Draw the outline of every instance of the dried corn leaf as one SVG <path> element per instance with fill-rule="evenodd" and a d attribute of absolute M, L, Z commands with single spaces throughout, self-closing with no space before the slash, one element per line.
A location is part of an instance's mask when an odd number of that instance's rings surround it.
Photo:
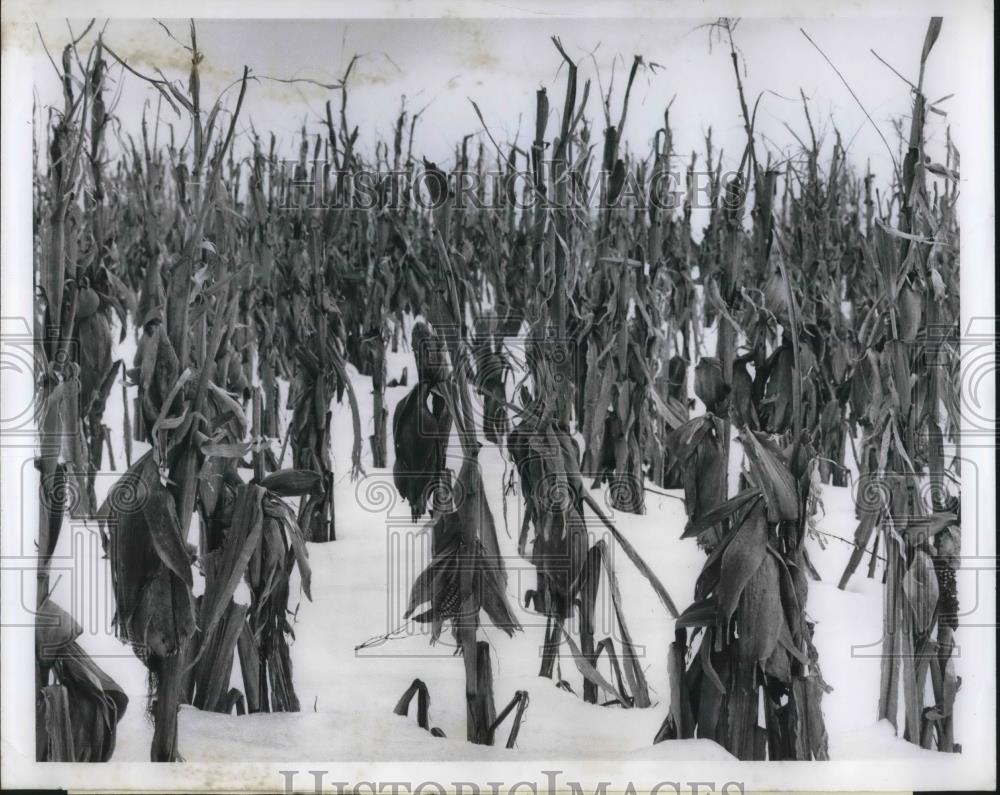
<path fill-rule="evenodd" d="M 228 691 L 237 642 L 245 624 L 248 607 L 231 600 L 222 618 L 210 635 L 202 634 L 201 640 L 204 650 L 199 652 L 199 659 L 194 671 L 195 685 L 195 694 L 192 704 L 200 710 L 222 711 Z"/>
<path fill-rule="evenodd" d="M 767 542 L 767 526 L 763 503 L 755 503 L 747 517 L 721 556 L 720 580 L 716 589 L 718 608 L 718 625 L 720 633 L 725 633 L 731 618 L 736 609 L 744 589 L 756 574 L 766 556 Z M 777 597 L 777 586 L 774 593 Z"/>
<path fill-rule="evenodd" d="M 125 713 L 129 700 L 123 689 L 94 662 L 79 645 L 74 642 L 61 653 L 55 667 L 56 676 L 67 691 L 70 721 L 73 737 L 73 762 L 105 762 L 111 759 L 116 743 L 117 724 Z"/>
<path fill-rule="evenodd" d="M 405 398 L 397 404 L 393 417 L 392 431 L 395 454 L 393 473 L 394 484 L 399 492 L 410 505 L 412 518 L 415 522 L 425 512 L 427 503 L 435 489 L 440 488 L 445 470 L 447 441 L 451 428 L 451 417 L 445 405 L 436 398 L 433 411 L 427 404 L 431 396 L 425 381 L 415 385 Z"/>
<path fill-rule="evenodd" d="M 721 362 L 717 358 L 711 357 L 702 357 L 696 366 L 694 390 L 696 395 L 705 406 L 708 412 L 716 414 L 723 412 L 731 387 L 725 383 Z"/>
<path fill-rule="evenodd" d="M 719 612 L 714 595 L 694 602 L 676 619 L 675 627 L 679 628 L 710 627 L 717 625 Z"/>
<path fill-rule="evenodd" d="M 109 551 L 117 610 L 115 621 L 120 637 L 131 642 L 142 660 L 150 652 L 162 656 L 174 654 L 194 631 L 194 603 L 191 591 L 192 575 L 188 553 L 180 532 L 172 496 L 162 484 L 151 451 L 137 461 L 113 487 L 98 513 L 110 538 Z"/>
<path fill-rule="evenodd" d="M 933 625 L 935 619 L 939 596 L 939 586 L 931 557 L 921 549 L 916 549 L 912 561 L 902 580 L 902 587 L 913 613 L 914 626 L 918 633 L 926 633 Z"/>
<path fill-rule="evenodd" d="M 774 522 L 797 519 L 799 515 L 799 500 L 797 486 L 791 472 L 782 459 L 780 452 L 769 444 L 763 443 L 753 431 L 741 430 L 740 435 L 746 453 L 750 463 L 750 468 L 755 484 L 764 495 L 767 504 L 769 521 Z"/>
<path fill-rule="evenodd" d="M 38 658 L 47 662 L 51 662 L 58 658 L 68 646 L 72 643 L 83 633 L 83 629 L 77 621 L 50 598 L 46 597 L 45 601 L 40 605 L 36 614 L 35 631 L 36 651 Z"/>
<path fill-rule="evenodd" d="M 783 622 L 783 612 L 779 594 L 778 567 L 771 556 L 765 556 L 744 588 L 736 614 L 738 637 L 736 646 L 738 658 L 744 664 L 758 662 L 763 664 L 775 651 Z"/>
<path fill-rule="evenodd" d="M 612 684 L 594 667 L 582 652 L 570 634 L 564 631 L 563 636 L 567 642 L 578 670 L 585 678 L 607 693 L 613 699 L 627 708 L 630 703 L 626 696 Z"/>
<path fill-rule="evenodd" d="M 751 502 L 763 494 L 758 488 L 746 489 L 723 503 L 703 514 L 699 519 L 689 521 L 681 537 L 683 539 L 698 536 L 730 517 L 745 507 Z"/>
<path fill-rule="evenodd" d="M 322 474 L 312 470 L 280 470 L 264 477 L 258 484 L 278 497 L 301 496 L 320 493 L 322 489 Z"/>
<path fill-rule="evenodd" d="M 264 521 L 261 502 L 265 492 L 261 486 L 250 484 L 240 486 L 237 493 L 232 522 L 221 551 L 218 575 L 207 582 L 202 609 L 202 634 L 208 637 L 226 609 L 239 582 L 247 569 L 251 556 L 261 540 Z"/>

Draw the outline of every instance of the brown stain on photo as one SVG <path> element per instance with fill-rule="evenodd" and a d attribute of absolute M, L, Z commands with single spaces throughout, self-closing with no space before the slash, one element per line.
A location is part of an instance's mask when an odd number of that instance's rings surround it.
<path fill-rule="evenodd" d="M 471 41 L 468 49 L 463 49 L 460 55 L 462 65 L 473 70 L 492 70 L 500 67 L 500 60 L 492 50 L 482 30 L 478 25 L 474 25 L 469 32 Z"/>

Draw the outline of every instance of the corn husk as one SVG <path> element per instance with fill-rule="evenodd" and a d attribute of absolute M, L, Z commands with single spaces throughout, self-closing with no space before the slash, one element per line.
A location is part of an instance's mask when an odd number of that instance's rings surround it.
<path fill-rule="evenodd" d="M 799 516 L 799 497 L 798 488 L 793 475 L 779 450 L 769 443 L 760 439 L 757 434 L 749 431 L 741 431 L 740 436 L 750 464 L 750 470 L 755 486 L 764 494 L 767 505 L 769 521 L 775 522 L 787 520 L 796 520 Z"/>
<path fill-rule="evenodd" d="M 694 390 L 696 395 L 704 404 L 708 412 L 718 414 L 723 412 L 731 387 L 725 383 L 722 366 L 718 359 L 711 357 L 701 357 L 695 369 L 695 379 Z"/>
<path fill-rule="evenodd" d="M 176 654 L 194 631 L 195 623 L 190 554 L 182 537 L 173 497 L 162 484 L 151 451 L 136 462 L 121 480 L 113 486 L 99 514 L 110 537 L 109 552 L 117 609 L 115 621 L 118 637 L 131 643 L 137 655 L 144 660 L 151 654 L 162 657 Z"/>
<path fill-rule="evenodd" d="M 718 607 L 718 625 L 720 632 L 725 633 L 730 620 L 738 605 L 744 589 L 754 577 L 765 558 L 767 546 L 767 529 L 763 507 L 760 503 L 756 503 L 721 556 L 721 564 L 719 581 L 716 588 Z"/>
<path fill-rule="evenodd" d="M 432 399 L 427 384 L 420 381 L 398 405 L 394 411 L 392 427 L 395 456 L 393 479 L 397 490 L 410 505 L 413 522 L 425 513 L 427 505 L 435 490 L 448 486 L 445 465 L 446 448 L 451 427 L 451 416 L 442 400 L 434 400 L 433 408 L 428 408 L 428 400 Z"/>
<path fill-rule="evenodd" d="M 921 325 L 923 309 L 923 299 L 920 293 L 907 283 L 900 292 L 897 300 L 898 308 L 898 319 L 899 339 L 907 343 L 912 343 L 916 341 Z"/>
<path fill-rule="evenodd" d="M 494 626 L 511 635 L 520 628 L 507 599 L 506 590 L 507 576 L 496 538 L 496 530 L 485 495 L 478 463 L 467 458 L 457 478 L 457 488 L 462 497 L 455 510 L 438 516 L 433 525 L 433 559 L 414 581 L 405 617 L 412 617 L 420 623 L 432 623 L 432 641 L 438 637 L 445 622 L 451 621 L 456 631 L 463 626 L 478 626 L 480 610 L 485 613 Z M 417 607 L 428 605 L 426 609 L 417 614 Z"/>
<path fill-rule="evenodd" d="M 73 642 L 61 652 L 53 667 L 54 674 L 67 691 L 69 719 L 73 738 L 73 762 L 106 762 L 111 759 L 116 743 L 117 725 L 125 713 L 129 700 L 123 689 L 95 663 L 77 643 Z"/>

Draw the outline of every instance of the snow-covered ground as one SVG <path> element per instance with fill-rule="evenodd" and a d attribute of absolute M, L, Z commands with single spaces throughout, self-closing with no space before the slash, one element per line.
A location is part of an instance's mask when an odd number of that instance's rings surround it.
<path fill-rule="evenodd" d="M 511 638 L 487 625 L 484 634 L 492 645 L 497 711 L 520 689 L 529 692 L 530 701 L 514 751 L 503 748 L 511 720 L 499 729 L 496 747 L 474 746 L 465 741 L 464 671 L 448 632 L 432 647 L 425 627 L 413 625 L 384 642 L 356 651 L 355 646 L 399 627 L 412 580 L 428 561 L 429 528 L 409 522 L 409 509 L 391 487 L 392 443 L 388 470 L 375 470 L 365 441 L 365 477 L 350 481 L 351 418 L 347 406 L 334 406 L 333 448 L 336 473 L 336 542 L 308 545 L 313 575 L 313 602 L 293 588 L 292 601 L 300 599 L 292 648 L 295 682 L 302 712 L 235 717 L 182 707 L 179 736 L 182 756 L 194 762 L 366 759 L 384 760 L 593 758 L 597 759 L 710 760 L 732 759 L 724 749 L 707 739 L 651 744 L 668 708 L 667 650 L 674 624 L 646 582 L 623 554 L 613 554 L 631 635 L 641 651 L 654 705 L 647 709 L 599 708 L 537 676 L 545 621 L 521 609 L 523 592 L 534 584 L 533 569 L 515 553 L 521 514 L 517 494 L 503 495 L 502 485 L 514 469 L 505 452 L 484 441 L 480 462 L 509 575 L 509 596 L 525 629 Z M 903 759 L 930 754 L 895 737 L 891 725 L 876 723 L 882 607 L 880 577 L 866 579 L 867 557 L 845 592 L 835 586 L 851 550 L 850 544 L 828 538 L 825 549 L 811 541 L 810 553 L 823 581 L 810 583 L 807 611 L 816 624 L 815 640 L 824 677 L 834 689 L 823 701 L 832 759 Z M 56 553 L 83 570 L 83 577 L 56 578 L 55 598 L 78 616 L 86 629 L 81 643 L 124 688 L 132 700 L 120 727 L 114 761 L 146 761 L 153 728 L 145 712 L 146 670 L 112 635 L 113 600 L 107 561 L 101 559 L 96 527 L 75 525 L 64 531 Z M 693 540 L 679 540 L 685 521 L 680 491 L 668 496 L 646 494 L 646 515 L 614 517 L 683 611 L 705 558 Z M 820 530 L 848 539 L 855 525 L 849 489 L 824 487 Z M 447 738 L 436 738 L 416 726 L 414 701 L 408 719 L 392 714 L 398 698 L 416 676 L 430 688 L 430 724 L 443 730 Z M 956 705 L 956 740 L 970 742 L 961 722 L 976 706 L 975 674 L 959 659 L 958 667 L 965 680 Z M 119 471 L 124 468 L 121 388 L 116 385 L 107 409 Z M 371 430 L 371 381 L 352 372 L 366 434 Z M 416 373 L 413 356 L 402 348 L 389 356 L 389 378 L 408 368 L 411 387 Z M 561 657 L 562 676 L 580 693 L 582 680 L 567 649 Z M 611 631 L 610 599 L 599 596 L 598 637 Z M 408 388 L 387 389 L 390 424 L 393 409 Z M 118 352 L 130 367 L 135 344 L 131 334 Z M 98 477 L 99 498 L 103 498 L 115 477 L 112 473 Z M 596 524 L 595 540 L 605 532 Z"/>

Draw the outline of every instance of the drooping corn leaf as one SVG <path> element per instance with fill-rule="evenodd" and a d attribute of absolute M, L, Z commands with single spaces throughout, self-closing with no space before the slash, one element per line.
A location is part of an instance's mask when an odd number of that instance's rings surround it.
<path fill-rule="evenodd" d="M 915 629 L 920 633 L 927 632 L 933 625 L 938 604 L 939 587 L 932 560 L 928 554 L 921 549 L 914 551 L 913 559 L 902 580 L 902 589 L 912 610 Z"/>
<path fill-rule="evenodd" d="M 720 577 L 716 590 L 718 607 L 718 624 L 720 632 L 726 632 L 730 620 L 736 609 L 744 589 L 756 573 L 766 556 L 767 542 L 767 526 L 763 503 L 756 503 L 722 555 Z"/>
<path fill-rule="evenodd" d="M 765 445 L 754 432 L 741 430 L 740 435 L 748 458 L 753 479 L 756 486 L 764 495 L 767 505 L 769 521 L 776 522 L 786 520 L 796 520 L 799 515 L 799 503 L 798 490 L 793 476 L 776 449 Z"/>
<path fill-rule="evenodd" d="M 322 488 L 322 474 L 312 470 L 297 470 L 287 469 L 274 472 L 266 476 L 259 482 L 262 487 L 279 497 L 301 496 L 315 493 Z"/>
<path fill-rule="evenodd" d="M 248 484 L 238 487 L 232 522 L 221 550 L 215 554 L 220 554 L 218 575 L 207 582 L 202 611 L 202 632 L 205 637 L 210 634 L 226 609 L 233 594 L 249 563 L 251 556 L 260 542 L 264 521 L 261 502 L 265 492 L 259 485 Z"/>
<path fill-rule="evenodd" d="M 718 609 L 714 596 L 709 597 L 694 602 L 676 619 L 675 626 L 688 628 L 697 627 L 710 627 L 718 624 Z"/>
<path fill-rule="evenodd" d="M 614 700 L 627 707 L 629 703 L 628 699 L 595 668 L 581 651 L 576 642 L 569 633 L 564 632 L 563 636 L 567 642 L 578 670 L 585 678 L 606 692 Z"/>
<path fill-rule="evenodd" d="M 681 537 L 683 539 L 697 536 L 727 519 L 749 504 L 753 500 L 761 496 L 761 491 L 755 488 L 744 490 L 715 508 L 706 512 L 699 519 L 689 521 Z"/>
<path fill-rule="evenodd" d="M 738 658 L 744 663 L 759 662 L 763 664 L 775 651 L 783 622 L 783 613 L 779 595 L 778 566 L 770 555 L 764 557 L 743 590 L 736 613 L 736 620 L 739 634 L 737 641 Z"/>

